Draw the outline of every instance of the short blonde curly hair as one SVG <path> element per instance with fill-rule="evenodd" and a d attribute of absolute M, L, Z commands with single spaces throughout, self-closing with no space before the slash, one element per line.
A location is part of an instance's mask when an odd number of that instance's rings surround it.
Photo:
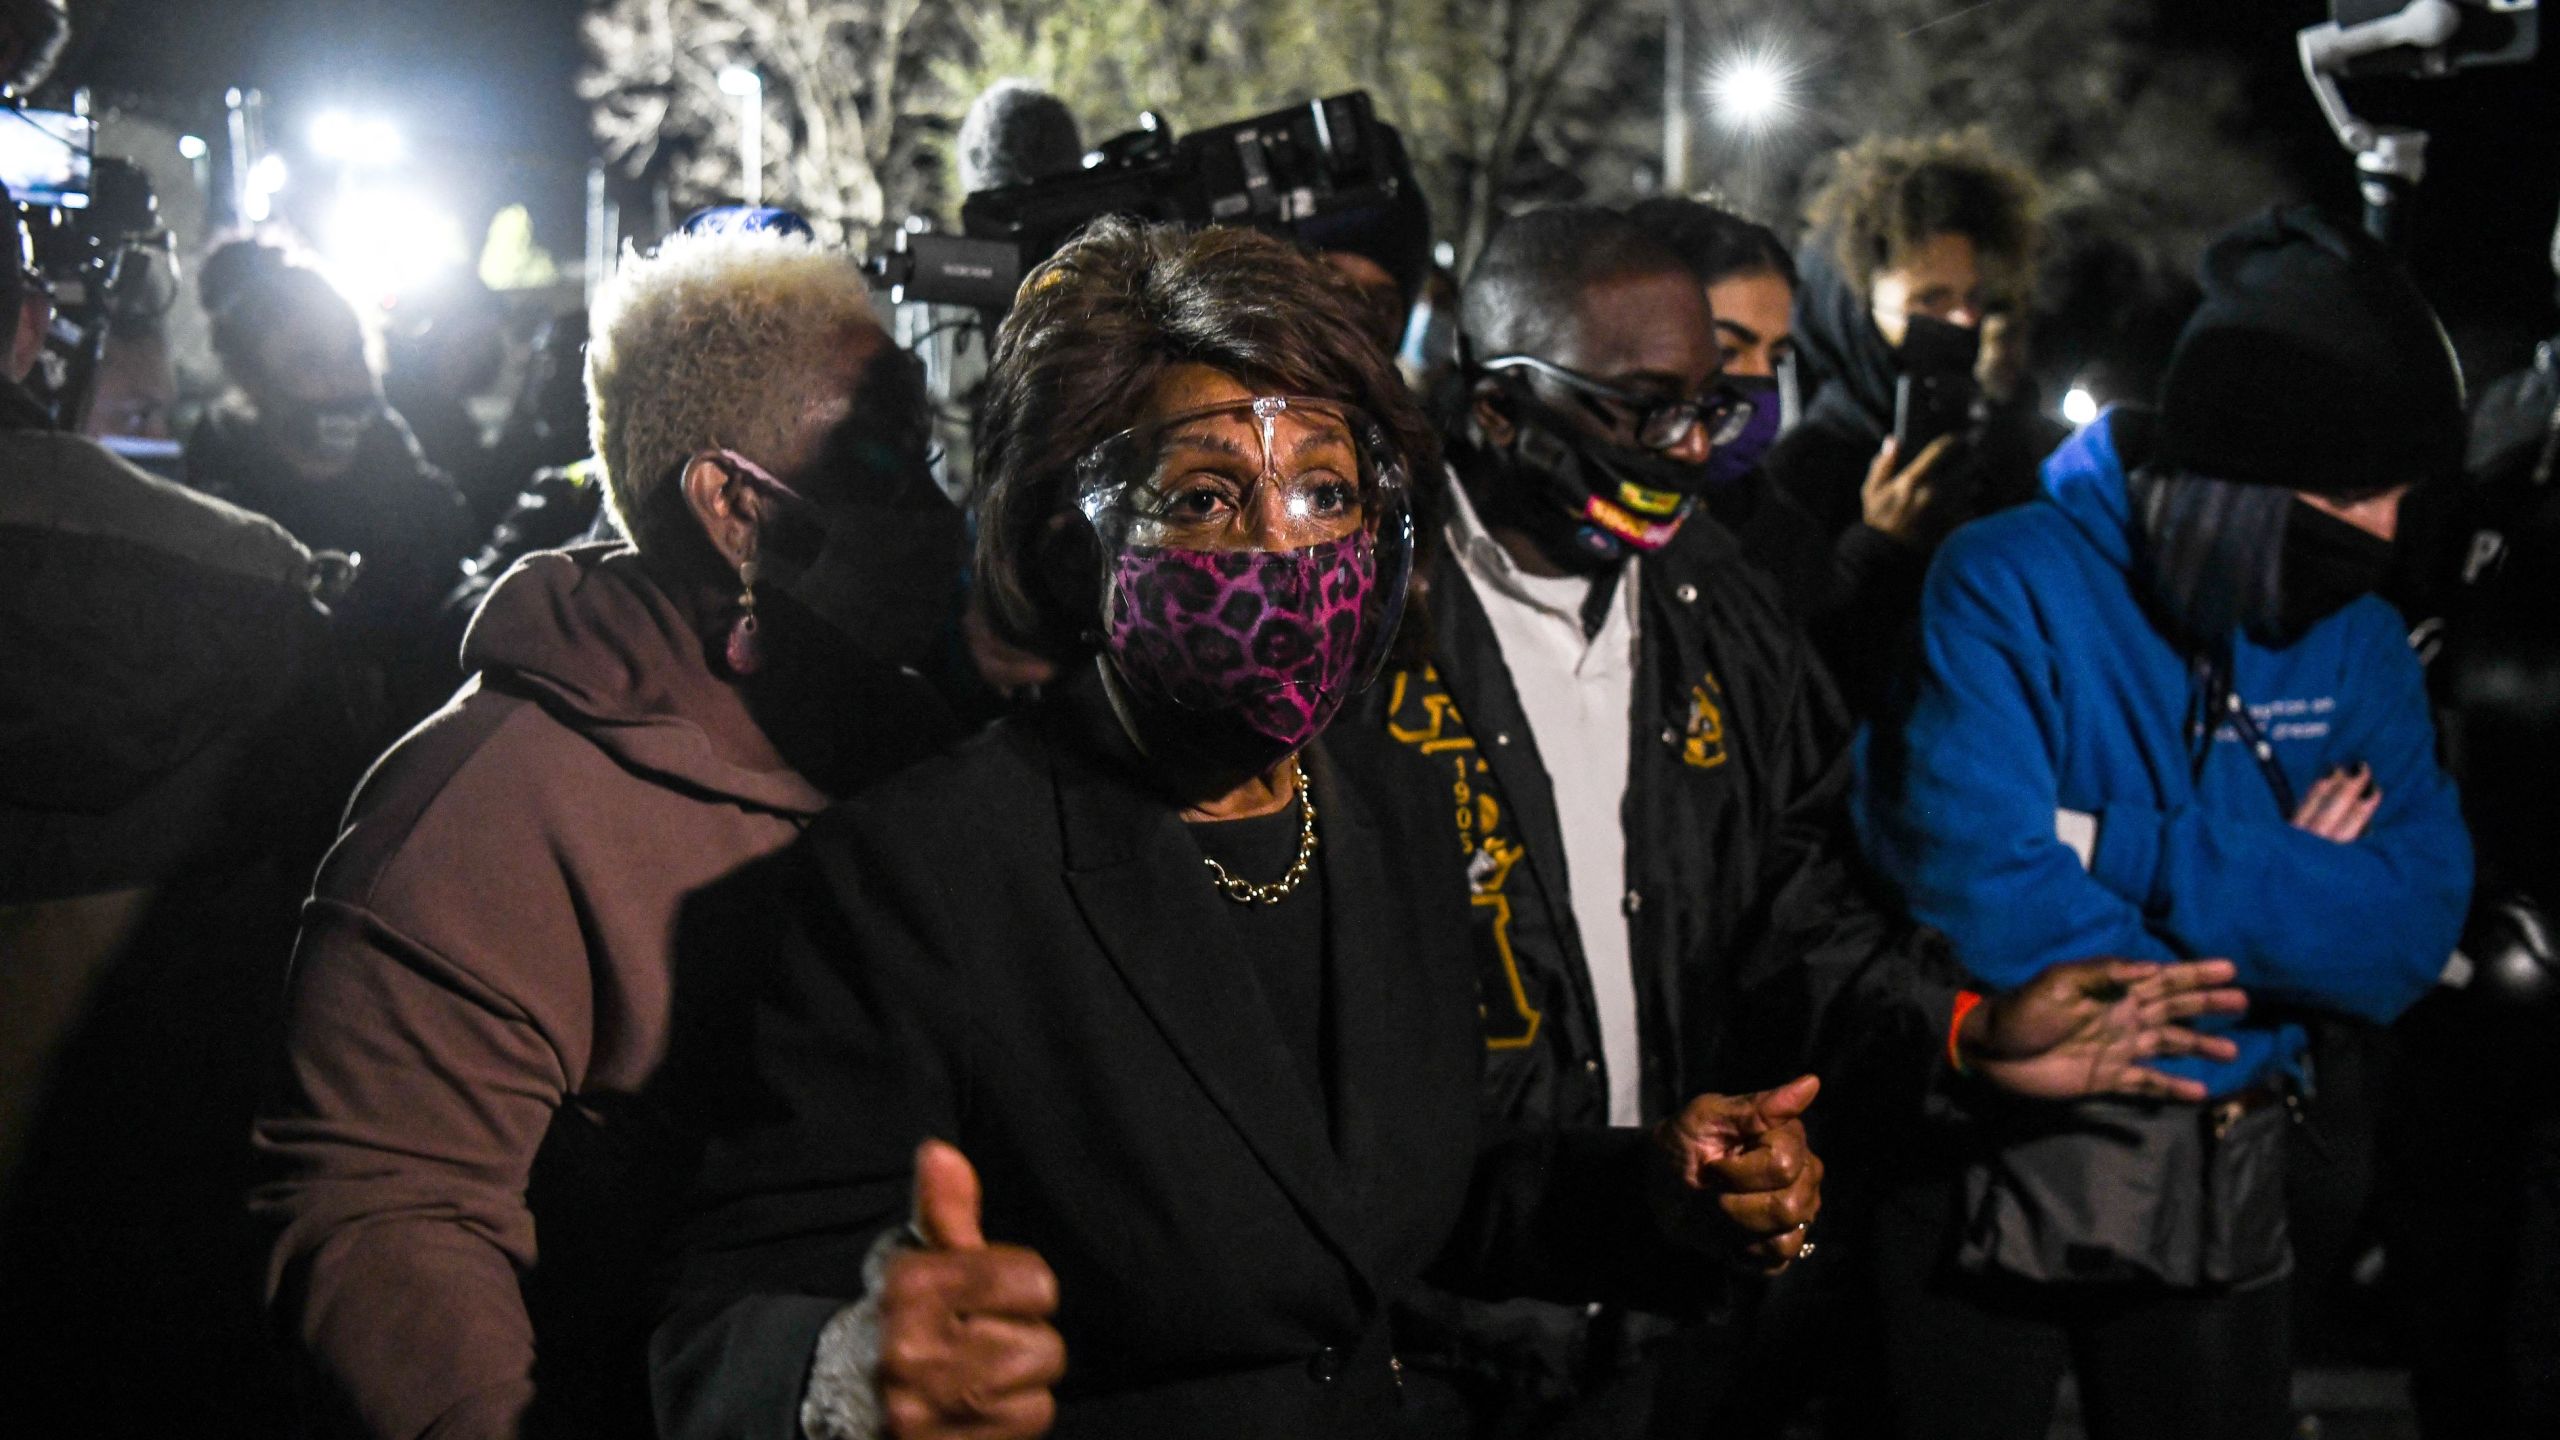
<path fill-rule="evenodd" d="M 595 300 L 585 371 L 592 445 L 605 470 L 614 518 L 643 554 L 661 553 L 694 528 L 677 483 L 684 460 L 706 449 L 729 448 L 765 463 L 793 442 L 810 411 L 842 399 L 812 355 L 842 343 L 848 330 L 879 323 L 864 277 L 853 260 L 800 239 L 766 232 L 670 235 L 652 255 L 627 255 Z"/>
<path fill-rule="evenodd" d="M 1920 137 L 1871 136 L 1836 155 L 1829 178 L 1807 203 L 1806 220 L 1833 247 L 1833 257 L 1860 293 L 1868 291 L 1877 273 L 1895 267 L 1936 234 L 1959 233 L 1974 243 L 1985 279 L 1997 299 L 2020 299 L 2032 272 L 2038 236 L 2039 187 L 2029 171 L 2004 155 L 1981 127 Z"/>

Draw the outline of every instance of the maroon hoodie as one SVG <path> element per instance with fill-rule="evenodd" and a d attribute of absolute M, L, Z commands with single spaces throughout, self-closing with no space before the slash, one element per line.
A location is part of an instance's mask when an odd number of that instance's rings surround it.
<path fill-rule="evenodd" d="M 679 921 L 688 898 L 788 844 L 831 800 L 778 755 L 685 617 L 629 552 L 599 548 L 531 556 L 494 589 L 463 646 L 471 684 L 380 761 L 359 790 L 307 908 L 292 971 L 286 1081 L 254 1127 L 264 1180 L 251 1204 L 277 1231 L 266 1274 L 270 1308 L 315 1373 L 324 1422 L 365 1435 L 467 1437 L 522 1435 L 539 1394 L 538 1428 L 613 1435 L 639 1423 L 647 1229 L 682 1151 L 654 1079 L 668 1052 Z M 912 734 L 914 715 L 940 711 L 922 687 L 870 710 Z"/>

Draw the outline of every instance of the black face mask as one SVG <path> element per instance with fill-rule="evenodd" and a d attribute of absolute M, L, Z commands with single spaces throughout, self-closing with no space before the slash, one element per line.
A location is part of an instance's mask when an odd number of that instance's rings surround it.
<path fill-rule="evenodd" d="M 1522 530 L 1549 560 L 1572 573 L 1597 574 L 1613 569 L 1633 553 L 1649 552 L 1666 546 L 1686 520 L 1707 480 L 1706 467 L 1672 460 L 1657 453 L 1598 441 L 1540 402 L 1514 394 L 1512 443 L 1488 455 L 1499 473 L 1472 493 L 1489 522 Z"/>
<path fill-rule="evenodd" d="M 816 498 L 805 496 L 786 505 L 761 554 L 770 583 L 872 658 L 897 667 L 921 665 L 956 624 L 960 577 L 967 539 L 965 518 L 931 476 L 930 420 L 919 370 L 904 352 L 891 350 L 867 368 L 856 414 L 833 434 L 815 467 L 839 479 Z"/>
<path fill-rule="evenodd" d="M 923 664 L 955 620 L 968 524 L 931 478 L 922 475 L 900 487 L 899 501 L 837 500 L 819 505 L 791 505 L 791 515 L 776 520 L 763 547 L 763 565 L 774 586 L 875 660 L 898 667 Z"/>
<path fill-rule="evenodd" d="M 2349 603 L 2377 589 L 2389 572 L 2396 554 L 2394 543 L 2296 497 L 2289 505 L 2277 574 L 2277 605 L 2272 624 L 2252 628 L 2254 638 L 2275 646 L 2289 645 Z"/>
<path fill-rule="evenodd" d="M 2236 625 L 2261 644 L 2278 649 L 2296 642 L 2317 623 L 2380 584 L 2395 557 L 2393 545 L 2280 489 L 2145 468 L 2132 475 L 2128 488 L 2141 534 L 2140 557 L 2151 597 L 2189 647 L 2216 648 Z"/>

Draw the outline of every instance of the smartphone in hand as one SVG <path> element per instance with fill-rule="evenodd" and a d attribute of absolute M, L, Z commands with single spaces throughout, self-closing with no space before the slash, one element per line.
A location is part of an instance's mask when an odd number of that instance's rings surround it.
<path fill-rule="evenodd" d="M 1897 356 L 1898 368 L 1895 390 L 1894 436 L 1900 456 L 1916 456 L 1940 436 L 1968 432 L 1976 417 L 1982 396 L 1974 372 L 1979 353 L 1979 331 L 1920 316 L 1912 316 Z"/>

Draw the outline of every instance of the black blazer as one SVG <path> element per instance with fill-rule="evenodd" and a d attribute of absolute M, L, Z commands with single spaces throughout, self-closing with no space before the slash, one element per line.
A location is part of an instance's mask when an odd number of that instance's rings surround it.
<path fill-rule="evenodd" d="M 1175 811 L 1137 785 L 1126 745 L 1088 683 L 1031 720 L 1003 723 L 956 753 L 874 788 L 812 829 L 770 960 L 760 955 L 743 1055 L 747 1073 L 707 1154 L 698 1212 L 681 1233 L 672 1306 L 652 1345 L 655 1400 L 667 1436 L 791 1436 L 815 1336 L 834 1309 L 861 1293 L 861 1262 L 879 1231 L 908 1217 L 912 1148 L 927 1134 L 952 1139 L 980 1170 L 989 1238 L 1036 1248 L 1058 1272 L 1069 1361 L 1057 1435 L 1295 1437 L 1376 1434 L 1398 1407 L 1384 1305 L 1420 1275 L 1483 1295 L 1653 1299 L 1706 1277 L 1649 1242 L 1638 1131 L 1482 1137 L 1475 1117 L 1480 1051 L 1464 889 L 1436 793 L 1396 748 L 1352 736 L 1310 755 L 1328 906 L 1334 1124 L 1310 1101 L 1245 962 L 1218 953 L 1222 906 Z"/>

